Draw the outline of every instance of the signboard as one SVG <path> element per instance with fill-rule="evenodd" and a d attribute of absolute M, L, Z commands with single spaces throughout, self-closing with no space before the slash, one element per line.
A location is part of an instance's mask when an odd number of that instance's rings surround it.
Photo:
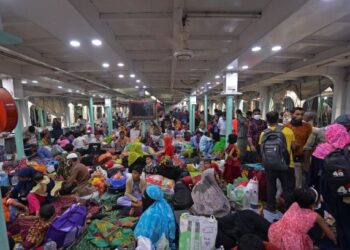
<path fill-rule="evenodd" d="M 238 90 L 238 73 L 234 73 L 228 72 L 227 74 L 226 72 L 226 77 L 224 93 L 226 95 L 232 94 L 233 95 L 237 94 Z"/>
<path fill-rule="evenodd" d="M 129 119 L 134 120 L 155 120 L 156 118 L 156 102 L 152 101 L 144 100 L 146 101 L 130 101 L 129 104 Z"/>

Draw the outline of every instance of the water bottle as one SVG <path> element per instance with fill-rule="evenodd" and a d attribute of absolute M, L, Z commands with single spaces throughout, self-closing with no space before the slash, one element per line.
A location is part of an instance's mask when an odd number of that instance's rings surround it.
<path fill-rule="evenodd" d="M 47 241 L 49 242 L 45 243 L 44 248 L 44 250 L 57 250 L 57 245 L 55 241 Z"/>

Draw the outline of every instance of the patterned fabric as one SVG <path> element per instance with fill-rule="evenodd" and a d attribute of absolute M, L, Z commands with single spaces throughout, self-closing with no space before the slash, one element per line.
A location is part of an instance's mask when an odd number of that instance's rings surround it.
<path fill-rule="evenodd" d="M 202 177 L 200 182 L 195 185 L 192 191 L 192 197 L 194 204 L 191 208 L 191 211 L 196 215 L 214 216 L 220 218 L 226 215 L 230 212 L 230 205 L 228 200 L 223 192 L 220 188 L 216 180 L 215 175 L 215 170 L 211 168 L 206 170 L 202 173 Z"/>
<path fill-rule="evenodd" d="M 295 137 L 295 141 L 297 145 L 301 145 L 301 147 L 298 147 L 297 150 L 293 151 L 293 156 L 296 157 L 302 157 L 304 152 L 304 146 L 312 132 L 312 127 L 309 123 L 303 122 L 301 126 L 293 126 L 292 123 L 289 123 L 284 126 L 287 127 L 291 129 L 294 133 Z"/>
<path fill-rule="evenodd" d="M 334 150 L 343 148 L 345 146 L 350 143 L 350 135 L 347 131 L 345 127 L 339 124 L 332 124 L 326 128 L 325 136 L 326 138 L 326 143 L 320 144 L 316 149 L 313 154 L 316 158 L 323 159 L 329 154 L 334 151 Z"/>
<path fill-rule="evenodd" d="M 248 136 L 250 138 L 252 138 L 252 144 L 256 147 L 258 146 L 259 138 L 261 133 L 266 129 L 267 129 L 267 125 L 266 121 L 262 120 L 261 119 L 258 123 L 255 119 L 253 119 L 249 121 Z"/>
<path fill-rule="evenodd" d="M 50 221 L 46 221 L 39 219 L 38 219 L 29 230 L 26 239 L 27 242 L 34 244 L 34 246 L 39 246 L 42 242 L 43 241 L 47 230 L 51 223 L 51 219 Z"/>
<path fill-rule="evenodd" d="M 294 202 L 292 205 L 284 215 L 280 221 L 274 223 L 270 226 L 268 234 L 269 240 L 272 243 L 282 250 L 313 250 L 313 243 L 311 239 L 308 235 L 308 231 L 314 226 L 317 217 L 317 213 L 310 209 L 304 209 L 299 207 L 298 203 Z"/>
<path fill-rule="evenodd" d="M 147 187 L 146 191 L 148 195 L 151 199 L 155 201 L 150 207 L 145 210 L 141 216 L 139 221 L 134 231 L 135 238 L 142 236 L 149 238 L 154 246 L 162 236 L 164 234 L 170 243 L 171 249 L 176 249 L 175 238 L 175 232 L 176 228 L 174 214 L 170 206 L 164 198 L 163 193 L 158 186 L 151 185 Z"/>

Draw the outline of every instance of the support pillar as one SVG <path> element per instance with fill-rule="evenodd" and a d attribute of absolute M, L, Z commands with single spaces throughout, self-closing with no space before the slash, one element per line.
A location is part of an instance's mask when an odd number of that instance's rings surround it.
<path fill-rule="evenodd" d="M 267 87 L 261 87 L 259 88 L 260 100 L 260 104 L 261 114 L 263 118 L 264 120 L 266 116 L 266 115 L 269 111 L 270 96 L 269 92 L 269 88 Z"/>
<path fill-rule="evenodd" d="M 190 130 L 193 134 L 195 131 L 195 110 L 196 100 L 196 96 L 190 96 L 189 101 L 189 112 L 190 118 L 189 116 L 190 120 L 189 118 L 190 124 L 189 124 L 190 126 Z"/>
<path fill-rule="evenodd" d="M 1 204 L 0 209 L 0 241 L 3 249 L 6 250 L 10 250 L 8 242 L 8 236 L 7 232 L 5 219 L 4 214 L 3 207 Z M 1 192 L 0 190 L 0 194 L 1 196 Z"/>
<path fill-rule="evenodd" d="M 18 113 L 18 120 L 17 125 L 15 129 L 15 135 L 16 153 L 16 159 L 20 160 L 21 159 L 25 156 L 24 152 L 23 135 L 23 125 L 21 113 L 22 109 L 21 110 L 22 102 L 25 100 L 16 100 L 16 104 Z"/>
<path fill-rule="evenodd" d="M 107 120 L 108 128 L 108 134 L 111 135 L 112 135 L 113 131 L 113 122 L 112 111 L 111 98 L 106 98 L 105 101 L 105 108 Z"/>
<path fill-rule="evenodd" d="M 207 129 L 208 121 L 208 98 L 207 91 L 204 95 L 204 115 L 205 129 Z"/>
<path fill-rule="evenodd" d="M 92 132 L 93 135 L 95 131 L 94 132 L 95 127 L 94 114 L 94 106 L 93 97 L 89 97 L 89 116 Z"/>
<path fill-rule="evenodd" d="M 232 129 L 233 111 L 234 107 L 233 100 L 233 96 L 230 95 L 226 96 L 226 135 L 225 142 L 227 146 L 228 136 L 232 133 Z"/>
<path fill-rule="evenodd" d="M 38 114 L 39 124 L 41 128 L 44 128 L 45 125 L 44 122 L 43 110 L 41 108 L 37 108 L 38 112 Z"/>

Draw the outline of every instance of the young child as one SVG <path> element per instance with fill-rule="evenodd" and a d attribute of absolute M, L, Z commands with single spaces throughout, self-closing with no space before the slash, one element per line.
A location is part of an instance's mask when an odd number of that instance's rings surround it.
<path fill-rule="evenodd" d="M 38 216 L 39 214 L 41 204 L 42 204 L 47 201 L 47 199 L 52 188 L 52 184 L 50 183 L 51 181 L 49 177 L 45 175 L 40 172 L 38 172 L 34 174 L 33 180 L 34 180 L 36 184 L 33 188 L 28 195 L 28 201 L 29 213 Z"/>
<path fill-rule="evenodd" d="M 34 249 L 42 244 L 45 237 L 46 232 L 52 221 L 52 218 L 55 212 L 55 207 L 51 204 L 46 204 L 41 207 L 39 213 L 39 217 L 30 228 L 23 244 L 24 249 Z"/>
<path fill-rule="evenodd" d="M 147 155 L 145 161 L 146 161 L 146 165 L 145 166 L 144 171 L 146 175 L 149 174 L 157 174 L 158 170 L 157 171 L 157 167 L 154 161 L 153 160 L 153 156 L 151 155 Z"/>
<path fill-rule="evenodd" d="M 336 245 L 337 243 L 336 237 L 324 220 L 319 214 L 314 211 L 314 209 L 319 201 L 319 197 L 317 191 L 311 187 L 306 189 L 297 189 L 295 192 L 295 201 L 279 221 L 272 224 L 269 229 L 268 233 L 269 241 L 282 250 L 287 250 L 291 249 L 296 250 L 313 250 L 313 242 L 308 233 L 311 228 L 317 223 L 329 239 Z"/>
<path fill-rule="evenodd" d="M 22 210 L 27 211 L 28 209 L 26 206 L 18 202 L 14 199 L 13 198 L 9 198 L 10 193 L 10 189 L 9 187 L 1 186 L 2 202 L 3 209 L 5 218 L 5 221 L 7 224 L 10 223 L 16 218 L 17 214 L 17 208 Z"/>
<path fill-rule="evenodd" d="M 117 205 L 124 207 L 130 208 L 129 216 L 134 214 L 134 208 L 136 207 L 140 207 L 140 204 L 142 200 L 142 196 L 146 188 L 146 182 L 142 177 L 141 179 L 142 170 L 142 166 L 135 166 L 132 171 L 132 175 L 127 179 L 125 195 L 117 199 Z"/>
<path fill-rule="evenodd" d="M 223 175 L 223 179 L 228 183 L 233 183 L 234 178 L 235 179 L 241 175 L 241 168 L 240 170 L 241 165 L 239 159 L 240 153 L 238 148 L 236 144 L 237 140 L 237 135 L 233 134 L 230 134 L 228 138 L 228 142 L 229 144 L 227 148 L 225 150 L 226 155 L 227 153 L 227 157 L 225 163 L 225 167 Z"/>

